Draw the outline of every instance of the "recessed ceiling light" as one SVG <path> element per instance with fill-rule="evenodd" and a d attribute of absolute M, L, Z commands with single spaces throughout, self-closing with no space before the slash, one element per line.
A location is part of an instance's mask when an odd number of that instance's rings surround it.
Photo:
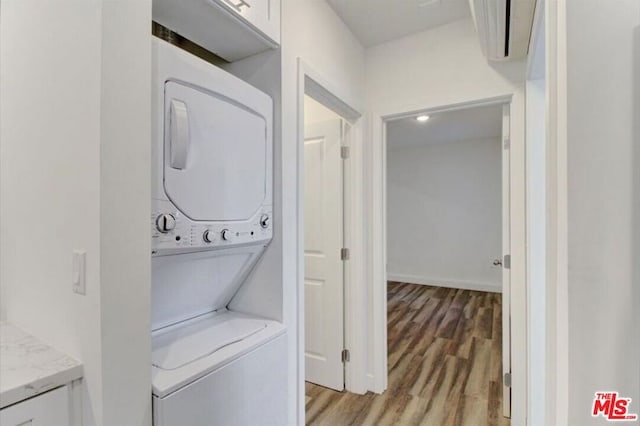
<path fill-rule="evenodd" d="M 420 115 L 416 117 L 416 120 L 420 122 L 424 122 L 428 121 L 430 117 L 427 115 Z"/>

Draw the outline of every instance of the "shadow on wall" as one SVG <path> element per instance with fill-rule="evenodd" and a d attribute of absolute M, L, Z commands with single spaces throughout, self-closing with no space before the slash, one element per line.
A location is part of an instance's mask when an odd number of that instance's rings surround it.
<path fill-rule="evenodd" d="M 488 65 L 495 71 L 507 80 L 513 82 L 521 82 L 524 80 L 524 76 L 526 67 L 522 67 L 523 60 L 503 61 L 504 62 L 496 61 L 487 61 Z"/>

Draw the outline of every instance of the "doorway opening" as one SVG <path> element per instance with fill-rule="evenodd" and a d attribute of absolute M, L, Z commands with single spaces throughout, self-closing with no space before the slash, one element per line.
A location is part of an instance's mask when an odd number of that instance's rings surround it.
<path fill-rule="evenodd" d="M 371 184 L 367 196 L 369 248 L 367 267 L 367 279 L 370 283 L 372 315 L 369 322 L 368 332 L 372 339 L 370 363 L 373 373 L 373 391 L 383 393 L 387 388 L 392 376 L 387 357 L 387 240 L 388 236 L 387 227 L 387 127 L 396 120 L 423 115 L 435 115 L 441 113 L 494 105 L 503 105 L 502 131 L 503 147 L 502 174 L 509 179 L 503 179 L 502 191 L 503 217 L 509 217 L 509 226 L 503 228 L 503 264 L 509 268 L 503 268 L 502 319 L 503 327 L 503 345 L 503 368 L 505 374 L 502 379 L 503 399 L 511 402 L 503 404 L 503 414 L 509 415 L 517 425 L 526 423 L 527 378 L 527 296 L 526 253 L 525 152 L 525 102 L 523 90 L 517 90 L 492 98 L 480 98 L 462 99 L 457 103 L 442 105 L 430 105 L 413 109 L 390 109 L 380 112 L 373 112 L 371 118 L 371 139 L 365 178 Z"/>
<path fill-rule="evenodd" d="M 298 424 L 304 424 L 308 398 L 306 392 L 310 386 L 340 394 L 365 393 L 367 389 L 366 307 L 362 302 L 366 288 L 362 278 L 364 271 L 364 224 L 362 220 L 364 207 L 363 182 L 363 122 L 360 111 L 327 80 L 299 58 L 298 63 L 298 174 L 298 255 L 297 264 L 298 274 L 297 299 L 299 308 L 297 318 L 298 411 Z"/>
<path fill-rule="evenodd" d="M 386 122 L 386 231 L 388 378 L 386 391 L 428 401 L 425 405 L 415 404 L 413 418 L 431 424 L 465 423 L 488 424 L 491 418 L 496 424 L 509 424 L 511 391 L 510 384 L 510 323 L 509 319 L 510 261 L 509 155 L 510 125 L 508 104 L 498 103 L 443 111 L 416 113 Z"/>
<path fill-rule="evenodd" d="M 314 387 L 307 392 L 307 424 L 509 424 L 511 390 L 509 383 L 511 367 L 510 261 L 511 231 L 511 97 L 506 97 L 451 107 L 381 117 L 382 149 L 377 150 L 374 136 L 371 161 L 379 166 L 380 186 L 373 182 L 371 197 L 380 196 L 380 208 L 371 210 L 374 229 L 367 248 L 383 254 L 369 266 L 383 271 L 384 283 L 378 287 L 374 270 L 371 288 L 374 298 L 383 287 L 385 302 L 381 311 L 374 299 L 371 319 L 366 325 L 369 336 L 373 336 L 373 350 L 368 355 L 376 366 L 376 357 L 384 359 L 384 367 L 372 380 L 374 394 L 337 393 L 326 388 Z M 400 185 L 396 200 L 386 183 L 395 156 L 401 160 L 404 153 L 392 146 L 395 129 L 405 138 L 424 129 L 427 123 L 436 134 L 426 153 L 420 153 L 420 147 L 408 146 L 395 175 Z M 434 214 L 427 236 L 396 257 L 388 253 L 393 240 L 406 247 L 410 238 L 421 236 L 428 214 Z M 399 203 L 397 228 L 388 224 L 392 202 Z M 404 273 L 393 267 L 413 259 L 416 269 Z M 419 195 L 426 192 L 432 198 L 428 204 Z M 426 266 L 434 275 L 419 272 Z M 387 269 L 393 282 L 387 285 Z M 444 192 L 434 186 L 444 183 Z M 435 249 L 429 254 L 427 247 L 430 243 Z M 452 231 L 443 233 L 446 224 Z M 453 234 L 453 242 L 444 239 Z M 446 263 L 446 255 L 455 259 Z M 445 177 L 428 175 L 442 173 Z"/>

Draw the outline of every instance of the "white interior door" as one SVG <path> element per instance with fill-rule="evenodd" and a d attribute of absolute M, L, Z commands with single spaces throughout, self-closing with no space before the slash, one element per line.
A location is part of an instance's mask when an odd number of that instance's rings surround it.
<path fill-rule="evenodd" d="M 502 247 L 503 251 L 502 286 L 502 350 L 503 372 L 503 414 L 506 418 L 511 416 L 511 388 L 510 384 L 511 372 L 511 324 L 510 307 L 511 303 L 510 296 L 510 286 L 511 282 L 510 277 L 510 177 L 510 106 L 506 103 L 503 107 L 503 119 L 502 138 L 503 142 L 502 159 Z"/>
<path fill-rule="evenodd" d="M 338 390 L 344 390 L 344 366 L 342 360 L 342 351 L 344 347 L 344 267 L 341 255 L 343 244 L 343 163 L 341 156 L 342 132 L 342 121 L 337 119 L 309 125 L 305 127 L 304 149 L 305 163 L 304 205 L 305 217 L 304 249 L 305 271 L 304 275 L 305 293 L 305 367 L 307 381 Z"/>

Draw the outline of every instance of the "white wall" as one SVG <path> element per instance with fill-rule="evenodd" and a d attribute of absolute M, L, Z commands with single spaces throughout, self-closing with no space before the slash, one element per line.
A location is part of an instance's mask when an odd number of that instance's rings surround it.
<path fill-rule="evenodd" d="M 364 105 L 364 49 L 340 19 L 324 1 L 310 0 L 282 0 L 282 99 L 283 105 L 282 132 L 282 223 L 287 224 L 283 231 L 283 241 L 284 319 L 288 327 L 289 345 L 289 359 L 298 362 L 289 361 L 289 384 L 291 403 L 289 424 L 304 424 L 304 397 L 303 342 L 299 342 L 296 321 L 304 316 L 302 310 L 302 271 L 298 269 L 298 246 L 301 242 L 302 234 L 298 234 L 300 213 L 297 196 L 298 186 L 298 148 L 298 118 L 297 114 L 298 92 L 297 59 L 301 58 L 328 81 L 341 97 L 353 104 Z"/>
<path fill-rule="evenodd" d="M 545 1 L 537 0 L 529 51 L 526 90 L 526 133 L 527 201 L 527 319 L 529 348 L 528 383 L 528 420 L 531 425 L 545 425 L 549 423 L 547 398 L 551 392 L 547 387 L 547 382 L 552 373 L 547 367 L 552 364 L 547 362 L 547 319 L 549 308 L 547 302 L 547 243 L 549 239 L 547 233 L 547 145 L 548 141 L 546 119 L 547 108 L 546 83 L 546 24 Z"/>
<path fill-rule="evenodd" d="M 471 19 L 452 23 L 368 49 L 366 57 L 368 110 L 372 111 L 371 156 L 367 161 L 371 168 L 366 173 L 366 181 L 373 185 L 383 185 L 384 177 L 377 167 L 384 163 L 382 144 L 383 125 L 376 118 L 399 113 L 434 108 L 502 96 L 513 96 L 511 107 L 511 196 L 510 203 L 513 221 L 511 229 L 512 323 L 521 332 L 512 334 L 512 362 L 514 398 L 512 411 L 513 425 L 523 424 L 526 416 L 526 312 L 525 295 L 526 287 L 524 211 L 525 207 L 524 84 L 526 63 L 522 62 L 498 63 L 489 64 L 482 55 Z M 384 278 L 384 255 L 379 251 L 369 254 L 369 270 L 377 268 L 376 275 L 365 278 L 374 285 L 370 306 L 371 311 L 384 311 L 384 282 L 375 281 Z M 372 213 L 369 231 L 370 247 L 384 247 L 384 241 L 378 233 L 385 223 L 383 209 L 384 201 L 369 186 L 366 190 L 370 201 L 369 209 Z M 369 334 L 373 336 L 374 344 L 371 348 L 370 370 L 377 388 L 384 387 L 386 383 L 378 377 L 373 367 L 385 366 L 384 354 L 375 349 L 385 344 L 386 338 L 377 334 L 386 326 L 372 317 Z"/>
<path fill-rule="evenodd" d="M 393 149 L 394 141 L 391 137 L 387 142 L 387 277 L 391 280 L 432 285 L 501 292 L 502 269 L 492 265 L 493 260 L 502 258 L 501 195 L 501 139 L 471 140 L 452 142 L 423 141 L 422 146 Z"/>
<path fill-rule="evenodd" d="M 114 2 L 3 0 L 0 27 L 0 93 L 0 186 L 0 280 L 7 319 L 33 335 L 80 360 L 84 366 L 84 425 L 137 425 L 150 423 L 149 261 L 149 229 L 150 48 L 149 41 L 150 1 Z M 71 256 L 73 248 L 87 251 L 87 280 L 86 297 L 71 292 Z"/>
<path fill-rule="evenodd" d="M 336 119 L 340 119 L 340 116 L 331 110 L 309 96 L 305 94 L 304 101 L 304 120 L 305 124 L 316 123 Z"/>
<path fill-rule="evenodd" d="M 367 72 L 367 90 L 368 106 L 377 112 L 418 110 L 426 107 L 447 105 L 470 100 L 493 97 L 509 93 L 523 87 L 525 62 L 488 63 L 481 53 L 479 42 L 471 20 L 465 19 L 373 47 L 367 50 L 366 60 Z"/>
<path fill-rule="evenodd" d="M 571 425 L 602 424 L 602 419 L 593 419 L 590 414 L 595 391 L 604 389 L 615 390 L 633 399 L 631 406 L 633 413 L 640 413 L 640 341 L 639 337 L 640 298 L 640 128 L 640 3 L 636 0 L 622 0 L 604 3 L 598 0 L 551 3 L 558 18 L 558 33 L 553 41 L 557 47 L 557 63 L 553 61 L 558 77 L 551 88 L 556 97 L 557 119 L 554 123 L 557 132 L 558 166 L 558 192 L 562 195 L 564 182 L 561 176 L 566 172 L 567 214 L 560 218 L 560 233 L 566 232 L 566 281 L 559 280 L 558 311 L 566 310 L 567 316 L 559 315 L 559 323 L 567 320 L 568 344 L 567 353 L 560 353 L 557 369 L 560 380 L 568 379 L 567 387 L 559 383 L 558 407 L 559 419 Z M 565 340 L 561 323 L 559 338 Z M 566 160 L 561 154 L 566 148 Z M 561 207 L 558 214 L 565 215 Z"/>
<path fill-rule="evenodd" d="M 546 274 L 546 331 L 546 379 L 545 415 L 547 422 L 566 426 L 568 407 L 568 352 L 567 287 L 566 278 L 567 272 L 566 249 L 567 245 L 566 218 L 567 189 L 566 180 L 566 134 L 563 128 L 566 124 L 566 48 L 563 36 L 566 32 L 558 25 L 562 20 L 563 8 L 556 2 L 547 2 L 545 6 L 545 72 L 546 140 L 546 197 L 545 201 L 547 210 L 546 221 L 547 235 L 545 264 Z"/>
<path fill-rule="evenodd" d="M 546 264 L 545 260 L 546 250 L 546 198 L 545 131 L 545 83 L 544 78 L 527 82 L 527 214 L 527 249 L 528 261 L 527 266 L 528 326 L 529 342 L 529 396 L 528 416 L 531 425 L 547 425 L 545 417 L 545 378 L 547 373 L 545 360 L 546 296 Z"/>
<path fill-rule="evenodd" d="M 100 272 L 103 412 L 102 425 L 151 425 L 151 370 L 149 366 L 151 355 L 150 318 L 150 255 L 151 229 L 150 225 L 151 175 L 151 46 L 149 23 L 151 19 L 151 0 L 133 0 L 122 2 L 104 0 L 102 10 L 101 105 L 100 159 Z"/>
<path fill-rule="evenodd" d="M 274 157 L 273 194 L 273 237 L 265 252 L 232 300 L 230 306 L 235 310 L 282 321 L 283 317 L 284 292 L 283 285 L 283 235 L 286 227 L 282 225 L 282 201 L 283 197 L 282 184 L 282 151 L 281 124 L 282 120 L 281 109 L 281 53 L 277 51 L 268 51 L 223 66 L 224 69 L 240 78 L 271 96 L 273 103 L 274 122 L 273 129 L 273 153 Z"/>
<path fill-rule="evenodd" d="M 102 396 L 100 308 L 100 241 L 99 237 L 100 211 L 100 115 L 101 7 L 95 3 L 76 4 L 57 2 L 42 4 L 37 1 L 2 2 L 1 23 L 1 116 L 0 142 L 1 192 L 0 273 L 8 319 L 48 343 L 83 361 L 89 398 L 85 407 L 96 421 L 102 414 Z M 71 253 L 74 248 L 87 250 L 87 294 L 84 298 L 71 293 Z M 46 232 L 27 232 L 45 227 Z M 44 227 L 43 215 L 51 225 Z"/>

